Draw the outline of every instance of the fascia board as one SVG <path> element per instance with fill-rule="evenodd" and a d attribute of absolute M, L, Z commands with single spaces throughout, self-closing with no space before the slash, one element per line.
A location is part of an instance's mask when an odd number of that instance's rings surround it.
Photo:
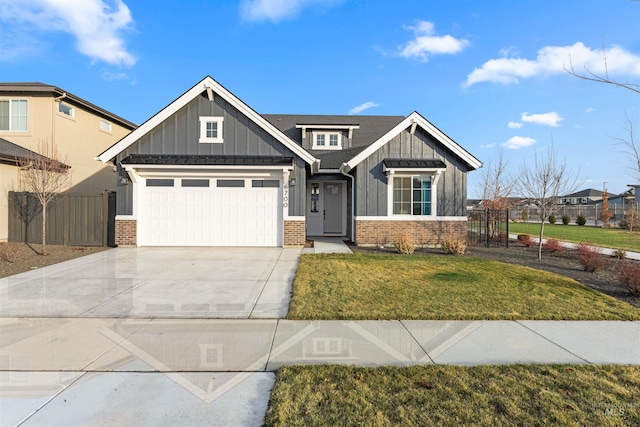
<path fill-rule="evenodd" d="M 440 142 L 466 162 L 472 169 L 477 169 L 482 166 L 482 163 L 459 145 L 452 140 L 418 113 L 414 112 L 368 147 L 348 162 L 347 163 L 349 170 L 355 167 L 380 148 L 386 144 L 398 134 L 416 122 L 426 131 L 432 135 Z"/>
<path fill-rule="evenodd" d="M 211 88 L 237 109 L 272 135 L 276 139 L 309 164 L 313 164 L 316 160 L 313 156 L 285 135 L 274 126 L 221 85 L 209 76 L 207 76 L 178 98 L 122 139 L 99 155 L 98 159 L 104 163 L 109 161 L 141 138 L 202 93 L 208 88 Z"/>

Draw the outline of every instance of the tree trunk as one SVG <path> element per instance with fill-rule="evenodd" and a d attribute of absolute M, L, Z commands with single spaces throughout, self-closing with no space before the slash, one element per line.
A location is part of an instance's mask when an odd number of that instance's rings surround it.
<path fill-rule="evenodd" d="M 541 259 L 542 257 L 543 236 L 544 230 L 544 217 L 541 221 L 539 237 L 538 252 L 538 259 Z"/>
<path fill-rule="evenodd" d="M 41 255 L 44 256 L 48 255 L 46 248 L 46 231 L 47 215 L 46 217 L 47 205 L 43 203 L 42 210 L 42 246 Z"/>

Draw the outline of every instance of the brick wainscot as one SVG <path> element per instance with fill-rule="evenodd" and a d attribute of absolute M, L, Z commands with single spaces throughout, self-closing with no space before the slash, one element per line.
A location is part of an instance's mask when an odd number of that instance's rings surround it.
<path fill-rule="evenodd" d="M 120 220 L 116 219 L 115 224 L 115 241 L 116 245 L 121 246 L 137 246 L 137 220 Z"/>
<path fill-rule="evenodd" d="M 392 245 L 397 239 L 398 234 L 402 232 L 406 233 L 414 239 L 417 244 L 428 246 L 438 246 L 443 238 L 467 241 L 467 222 L 466 217 L 449 217 L 445 218 L 414 220 L 400 220 L 356 219 L 355 224 L 355 234 L 356 244 L 361 245 Z"/>
<path fill-rule="evenodd" d="M 284 219 L 284 246 L 300 246 L 305 244 L 306 234 L 306 224 L 304 219 L 297 220 L 288 219 Z"/>

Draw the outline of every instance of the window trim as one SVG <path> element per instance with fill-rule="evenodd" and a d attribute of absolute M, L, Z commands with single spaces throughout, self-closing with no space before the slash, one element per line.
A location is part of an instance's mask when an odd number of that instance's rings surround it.
<path fill-rule="evenodd" d="M 314 131 L 312 134 L 312 149 L 317 150 L 342 150 L 342 133 L 338 131 L 328 131 L 318 132 Z M 337 136 L 337 145 L 334 146 L 330 145 L 331 135 Z M 324 136 L 324 145 L 318 145 L 317 142 L 320 135 Z"/>
<path fill-rule="evenodd" d="M 442 174 L 442 170 L 427 170 L 423 171 L 417 170 L 410 170 L 412 171 L 400 172 L 396 172 L 388 173 L 387 181 L 387 217 L 400 218 L 432 218 L 437 216 L 437 186 L 439 179 Z M 411 197 L 412 199 L 410 213 L 408 214 L 393 214 L 393 181 L 394 177 L 398 177 L 411 178 L 412 183 L 415 176 L 431 176 L 431 214 L 427 215 L 413 215 L 413 194 Z M 413 193 L 413 185 L 410 192 Z"/>
<path fill-rule="evenodd" d="M 199 143 L 223 143 L 223 125 L 224 117 L 220 116 L 200 116 L 199 120 L 200 122 L 200 126 Z M 207 123 L 217 123 L 218 137 L 206 137 L 207 127 Z"/>
<path fill-rule="evenodd" d="M 0 132 L 29 132 L 29 99 L 25 98 L 0 98 L 0 101 L 4 101 L 8 102 L 9 107 L 8 112 L 8 129 L 0 129 Z M 22 101 L 26 102 L 26 125 L 24 130 L 20 129 L 15 129 L 12 122 L 13 122 L 12 105 L 14 101 Z"/>
<path fill-rule="evenodd" d="M 112 123 L 108 121 L 103 119 L 99 119 L 99 130 L 111 134 L 113 129 L 113 127 Z M 108 129 L 104 129 L 103 126 L 104 123 L 107 128 L 108 126 Z"/>
<path fill-rule="evenodd" d="M 60 101 L 59 100 L 58 104 L 57 113 L 62 116 L 71 119 L 75 119 L 75 107 L 67 103 Z M 69 112 L 69 114 L 68 114 L 63 111 L 61 111 L 62 106 L 64 106 L 68 108 Z"/>

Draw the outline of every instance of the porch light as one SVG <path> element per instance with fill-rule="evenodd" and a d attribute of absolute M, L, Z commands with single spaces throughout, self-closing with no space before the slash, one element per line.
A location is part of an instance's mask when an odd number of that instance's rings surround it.
<path fill-rule="evenodd" d="M 296 178 L 290 178 L 289 182 L 289 186 L 291 187 L 296 186 Z"/>

